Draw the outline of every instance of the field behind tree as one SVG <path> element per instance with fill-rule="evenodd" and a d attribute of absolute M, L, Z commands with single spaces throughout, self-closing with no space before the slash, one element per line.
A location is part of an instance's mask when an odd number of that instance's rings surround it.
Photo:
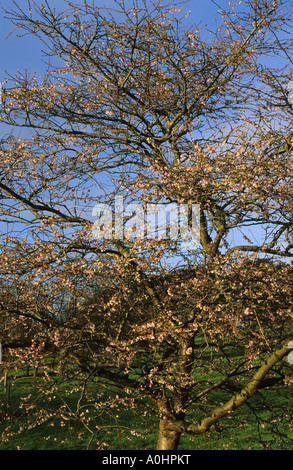
<path fill-rule="evenodd" d="M 1 415 L 0 430 L 0 450 L 154 450 L 156 446 L 159 420 L 152 409 L 152 404 L 145 401 L 144 406 L 135 402 L 131 408 L 127 399 L 119 406 L 115 403 L 116 391 L 114 386 L 111 390 L 106 382 L 101 381 L 97 384 L 90 384 L 87 393 L 82 394 L 74 390 L 78 382 L 73 381 L 63 382 L 58 392 L 47 398 L 38 393 L 38 387 L 43 378 L 25 374 L 8 381 L 5 387 L 2 379 L 0 386 L 0 411 Z M 278 395 L 273 390 L 264 389 L 250 401 L 249 406 L 245 405 L 214 426 L 209 433 L 196 437 L 182 436 L 178 450 L 293 450 L 292 404 L 293 405 L 292 389 L 285 387 L 279 387 Z M 190 421 L 202 418 L 204 413 L 191 408 L 188 413 Z M 227 392 L 215 392 L 214 399 L 215 404 L 227 400 Z M 29 399 L 32 406 L 32 412 L 28 414 L 22 404 Z M 94 399 L 99 393 L 102 405 L 98 411 Z M 269 408 L 264 409 L 263 402 L 270 403 Z M 56 410 L 60 410 L 59 418 L 56 414 Z"/>

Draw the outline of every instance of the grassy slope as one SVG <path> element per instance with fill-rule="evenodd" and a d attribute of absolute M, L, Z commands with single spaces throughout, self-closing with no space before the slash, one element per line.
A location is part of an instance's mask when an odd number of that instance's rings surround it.
<path fill-rule="evenodd" d="M 118 409 L 112 409 L 110 405 L 97 413 L 90 398 L 84 401 L 84 408 L 85 413 L 83 423 L 87 424 L 87 417 L 91 415 L 96 417 L 92 429 L 96 430 L 98 425 L 100 429 L 96 435 L 100 444 L 87 432 L 83 424 L 73 419 L 50 418 L 30 429 L 17 433 L 28 421 L 28 416 L 20 409 L 21 398 L 32 392 L 31 386 L 32 382 L 28 379 L 17 380 L 11 387 L 9 395 L 9 408 L 7 408 L 7 393 L 4 392 L 3 383 L 0 384 L 0 413 L 9 410 L 9 419 L 0 421 L 0 450 L 45 450 L 99 448 L 122 450 L 150 450 L 155 449 L 156 444 L 158 424 L 155 416 L 142 417 L 141 409 L 136 410 L 126 409 L 122 406 Z M 291 414 L 292 410 L 292 388 L 283 388 L 278 396 L 268 390 L 263 390 L 260 395 L 254 398 L 250 406 L 246 405 L 223 420 L 218 424 L 207 434 L 193 439 L 185 435 L 181 439 L 179 449 L 184 450 L 259 450 L 263 449 L 278 450 L 282 449 L 293 450 L 293 434 Z M 68 393 L 66 400 L 66 410 L 76 410 L 79 396 L 73 393 Z M 263 408 L 262 404 L 264 397 L 269 401 L 275 410 L 279 409 L 278 415 L 280 419 L 276 420 L 271 411 Z M 61 403 L 57 396 L 50 404 L 53 409 Z M 196 411 L 189 410 L 189 420 L 199 417 Z M 256 408 L 262 410 L 256 418 L 255 412 Z M 36 418 L 31 414 L 29 418 L 33 423 Z M 17 432 L 9 437 L 10 430 Z M 35 414 L 39 419 L 41 415 L 40 411 Z M 218 395 L 214 397 L 217 401 L 222 397 Z M 103 442 L 107 442 L 109 446 L 103 447 Z M 110 393 L 103 390 L 105 396 Z M 42 402 L 38 410 L 42 408 Z M 223 393 L 222 399 L 226 398 Z"/>

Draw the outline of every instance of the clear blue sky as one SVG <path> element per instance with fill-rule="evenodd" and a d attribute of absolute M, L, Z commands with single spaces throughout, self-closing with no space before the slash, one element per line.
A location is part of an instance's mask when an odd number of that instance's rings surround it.
<path fill-rule="evenodd" d="M 13 75 L 17 69 L 23 73 L 26 69 L 31 73 L 36 72 L 41 74 L 43 67 L 41 49 L 43 46 L 38 40 L 31 35 L 27 35 L 23 37 L 17 37 L 21 32 L 15 32 L 7 38 L 8 35 L 13 28 L 13 26 L 9 20 L 5 19 L 3 9 L 8 10 L 14 9 L 13 0 L 0 0 L 0 62 L 1 66 L 0 71 L 0 81 L 4 79 L 6 72 Z M 200 22 L 207 23 L 211 26 L 215 24 L 215 17 L 218 8 L 209 0 L 191 0 L 184 4 L 185 11 L 191 10 L 192 12 L 187 21 L 196 24 Z M 56 8 L 57 11 L 62 11 L 66 9 L 66 2 L 63 0 L 49 0 L 49 5 Z M 103 1 L 95 0 L 96 5 L 101 6 L 105 5 L 110 6 L 115 3 L 111 0 Z M 27 0 L 15 0 L 24 10 L 28 11 Z M 218 3 L 224 7 L 227 1 L 219 0 Z M 42 5 L 42 0 L 36 0 L 36 4 Z M 76 3 L 83 3 L 83 0 L 72 0 Z M 132 5 L 132 1 L 126 0 L 125 3 Z M 90 5 L 92 0 L 89 0 Z"/>
<path fill-rule="evenodd" d="M 35 71 L 38 75 L 42 75 L 46 67 L 43 61 L 41 50 L 44 46 L 40 41 L 31 35 L 27 35 L 23 37 L 18 37 L 19 31 L 13 33 L 7 37 L 13 28 L 12 23 L 6 19 L 3 9 L 10 10 L 16 8 L 12 0 L 0 0 L 0 83 L 6 77 L 6 73 L 10 74 L 14 76 L 17 70 L 23 72 L 28 71 L 31 76 Z M 201 22 L 208 25 L 210 29 L 216 29 L 216 20 L 218 7 L 210 0 L 189 0 L 184 5 L 184 10 L 187 11 L 191 10 L 191 14 L 188 18 L 188 23 L 192 23 L 197 24 Z M 60 12 L 66 9 L 66 2 L 63 0 L 49 0 L 50 7 L 54 7 Z M 100 7 L 114 5 L 113 0 L 94 0 L 96 5 Z M 28 11 L 28 4 L 27 0 L 15 0 L 24 10 Z M 227 4 L 227 0 L 218 0 L 217 3 L 223 7 Z M 125 4 L 133 5 L 131 0 L 125 0 Z M 74 3 L 83 3 L 83 0 L 73 0 Z M 43 0 L 35 0 L 41 6 Z M 89 0 L 90 5 L 93 0 Z M 220 23 L 220 16 L 218 22 Z"/>

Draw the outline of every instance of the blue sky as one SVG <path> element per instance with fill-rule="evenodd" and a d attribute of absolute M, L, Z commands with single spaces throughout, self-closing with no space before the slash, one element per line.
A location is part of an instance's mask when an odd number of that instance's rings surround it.
<path fill-rule="evenodd" d="M 31 76 L 35 71 L 38 75 L 45 71 L 46 66 L 43 60 L 41 51 L 44 46 L 39 40 L 30 35 L 19 37 L 21 31 L 15 31 L 11 34 L 9 34 L 14 27 L 10 21 L 6 19 L 3 10 L 11 10 L 15 8 L 12 0 L 0 0 L 0 16 L 1 20 L 0 37 L 0 82 L 5 78 L 7 73 L 14 76 L 18 70 L 22 73 L 27 70 Z M 188 18 L 188 23 L 214 23 L 217 11 L 217 7 L 210 0 L 193 0 L 186 3 L 184 11 L 193 11 Z M 67 8 L 65 0 L 49 0 L 50 7 L 55 7 L 57 11 L 62 11 Z M 96 0 L 96 6 L 110 6 L 114 4 L 113 0 L 109 0 L 106 2 Z M 15 0 L 23 9 L 27 11 L 28 5 L 26 0 Z M 0 128 L 6 133 L 6 127 L 2 124 Z M 126 0 L 125 3 L 131 6 L 132 2 L 130 0 Z M 75 3 L 83 3 L 83 0 L 75 0 Z M 43 0 L 39 0 L 40 7 Z"/>
<path fill-rule="evenodd" d="M 9 20 L 5 19 L 4 9 L 8 10 L 16 8 L 12 0 L 0 0 L 0 82 L 6 77 L 6 73 L 13 75 L 18 71 L 23 72 L 27 71 L 31 74 L 35 73 L 42 75 L 46 68 L 41 52 L 43 45 L 39 40 L 30 35 L 19 37 L 20 32 L 15 32 L 10 35 L 9 34 L 13 28 L 12 24 Z M 202 22 L 202 25 L 207 24 L 211 29 L 215 29 L 217 12 L 218 8 L 211 0 L 190 0 L 184 4 L 184 11 L 192 10 L 187 22 L 197 24 Z M 62 11 L 67 8 L 65 0 L 49 0 L 50 7 L 55 7 L 57 11 Z M 114 5 L 113 0 L 103 1 L 95 0 L 96 5 L 100 7 Z M 28 5 L 27 0 L 15 0 L 24 10 L 28 10 Z M 218 0 L 218 4 L 224 7 L 227 2 L 222 0 Z M 126 5 L 132 5 L 132 1 L 125 0 Z M 41 6 L 43 0 L 35 0 Z M 75 3 L 83 3 L 83 0 L 75 0 Z M 88 0 L 90 5 L 92 0 Z"/>
<path fill-rule="evenodd" d="M 0 80 L 3 80 L 6 72 L 13 75 L 17 69 L 22 72 L 26 69 L 31 72 L 41 73 L 44 66 L 42 59 L 41 48 L 43 47 L 39 41 L 31 35 L 27 35 L 23 37 L 16 37 L 21 33 L 15 32 L 7 37 L 13 28 L 13 26 L 9 20 L 5 19 L 3 9 L 7 10 L 16 9 L 12 0 L 0 0 L 0 20 L 1 24 L 0 31 Z M 196 24 L 201 21 L 210 25 L 215 25 L 215 17 L 218 8 L 211 0 L 191 0 L 185 4 L 185 11 L 191 10 L 191 14 L 188 19 L 188 21 Z M 65 0 L 49 0 L 50 7 L 55 7 L 57 11 L 62 11 L 67 8 Z M 101 6 L 110 6 L 114 4 L 113 0 L 103 1 L 95 0 L 96 5 Z M 27 11 L 27 0 L 15 0 L 23 9 Z M 221 0 L 217 3 L 224 6 L 226 1 Z M 74 3 L 83 3 L 83 0 L 75 0 Z M 37 4 L 41 5 L 43 0 L 36 0 Z M 133 4 L 128 0 L 126 0 L 126 3 Z"/>

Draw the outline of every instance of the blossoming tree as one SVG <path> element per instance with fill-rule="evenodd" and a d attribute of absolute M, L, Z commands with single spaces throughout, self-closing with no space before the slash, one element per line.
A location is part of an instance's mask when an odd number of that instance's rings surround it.
<path fill-rule="evenodd" d="M 27 412 L 37 408 L 41 420 L 50 419 L 54 413 L 63 419 L 78 419 L 90 434 L 93 445 L 100 446 L 101 417 L 107 410 L 138 406 L 142 415 L 154 413 L 159 423 L 157 449 L 177 450 L 181 434 L 195 437 L 212 430 L 214 425 L 251 402 L 251 398 L 269 386 L 273 391 L 292 384 L 292 367 L 286 360 L 292 335 L 292 149 L 292 105 L 288 100 L 292 43 L 288 34 L 291 7 L 278 0 L 244 1 L 219 11 L 220 24 L 211 32 L 189 20 L 195 13 L 184 14 L 183 6 L 162 5 L 160 1 L 115 2 L 113 9 L 103 10 L 86 0 L 59 14 L 47 3 L 29 2 L 27 9 L 20 5 L 6 15 L 20 31 L 30 33 L 44 43 L 47 70 L 43 77 L 21 72 L 3 83 L 1 119 L 13 131 L 1 140 L 1 221 L 8 229 L 2 233 L 1 270 L 1 341 L 3 348 L 2 370 L 12 376 L 32 366 L 38 374 L 35 387 L 46 402 L 26 399 L 23 404 Z M 114 211 L 115 197 L 123 195 L 126 204 L 185 204 L 190 222 L 192 204 L 199 208 L 199 241 L 189 249 L 180 238 L 136 237 L 135 211 L 129 211 L 123 222 L 131 230 L 118 237 L 114 224 L 106 238 L 104 225 L 92 215 L 97 203 L 105 204 Z M 75 410 L 69 408 L 61 392 L 65 378 L 72 384 L 71 392 L 80 393 Z M 48 407 L 55 393 L 63 397 L 59 407 Z M 90 403 L 100 421 L 85 411 L 84 403 Z M 93 224 L 99 225 L 101 237 L 94 236 Z"/>

